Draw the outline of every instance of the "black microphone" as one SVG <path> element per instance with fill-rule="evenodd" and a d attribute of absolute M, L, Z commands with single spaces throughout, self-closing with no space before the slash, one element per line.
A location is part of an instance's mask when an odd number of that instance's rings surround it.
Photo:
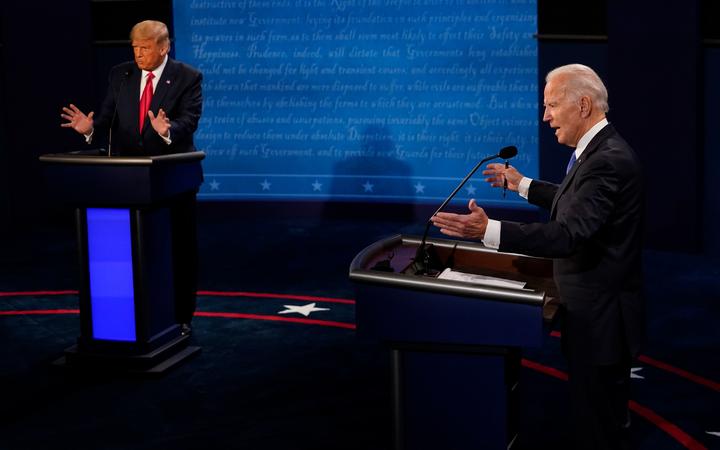
<path fill-rule="evenodd" d="M 508 146 L 503 148 L 496 154 L 482 159 L 468 174 L 432 215 L 428 219 L 421 243 L 417 250 L 413 265 L 416 275 L 426 274 L 429 268 L 431 256 L 429 248 L 426 248 L 426 241 L 429 230 L 432 223 L 431 219 L 444 208 L 464 185 L 481 166 L 487 162 L 496 158 L 507 159 L 513 158 L 518 152 L 517 147 L 513 146 Z"/>
<path fill-rule="evenodd" d="M 112 143 L 112 130 L 117 113 L 118 105 L 122 89 L 132 70 L 126 70 L 122 75 L 121 83 L 116 94 L 115 105 L 112 117 L 111 118 L 109 130 L 108 149 L 108 157 L 111 157 Z"/>

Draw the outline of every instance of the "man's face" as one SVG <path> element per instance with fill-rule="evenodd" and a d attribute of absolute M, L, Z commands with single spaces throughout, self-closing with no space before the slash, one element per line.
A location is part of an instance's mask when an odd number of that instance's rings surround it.
<path fill-rule="evenodd" d="M 164 58 L 168 51 L 168 47 L 167 44 L 158 44 L 155 39 L 132 39 L 132 45 L 134 54 L 134 58 L 137 65 L 141 70 L 151 71 L 155 69 L 163 62 Z"/>
<path fill-rule="evenodd" d="M 544 112 L 543 121 L 548 123 L 555 131 L 555 135 L 559 143 L 572 147 L 576 147 L 579 140 L 584 132 L 582 129 L 583 124 L 580 105 L 579 101 L 574 101 L 566 95 L 565 78 L 561 74 L 552 78 L 547 84 L 544 90 Z"/>

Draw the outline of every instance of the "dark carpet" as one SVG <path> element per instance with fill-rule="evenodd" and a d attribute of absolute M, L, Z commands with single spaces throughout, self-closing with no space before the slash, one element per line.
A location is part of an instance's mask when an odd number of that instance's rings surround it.
<path fill-rule="evenodd" d="M 0 446 L 1 450 L 64 448 L 95 449 L 390 449 L 392 445 L 389 357 L 385 350 L 357 339 L 354 330 L 337 326 L 202 315 L 213 312 L 275 316 L 288 305 L 304 305 L 312 301 L 251 295 L 224 297 L 210 293 L 200 296 L 191 340 L 203 353 L 159 378 L 90 374 L 51 365 L 75 341 L 80 326 L 77 314 L 0 315 Z M 720 326 L 720 261 L 715 257 L 646 251 L 646 271 L 650 343 L 637 367 L 633 396 L 639 407 L 633 417 L 632 440 L 637 449 L 720 448 Z M 365 246 L 389 234 L 421 234 L 423 226 L 410 219 L 372 220 L 374 207 L 359 205 L 352 218 L 243 210 L 240 204 L 202 207 L 199 221 L 201 257 L 200 290 L 262 293 L 354 299 L 347 273 L 351 259 Z M 77 289 L 75 237 L 69 214 L 47 224 L 25 227 L 4 241 L 0 261 L 0 293 Z M 519 444 L 522 449 L 566 449 L 565 381 L 525 366 L 522 372 L 522 432 Z M 55 295 L 0 295 L 0 311 L 62 309 L 78 309 L 77 294 Z M 525 359 L 564 372 L 558 337 L 548 335 L 542 347 L 524 350 Z M 353 304 L 317 301 L 317 307 L 328 309 L 313 313 L 309 318 L 346 324 L 354 324 Z"/>

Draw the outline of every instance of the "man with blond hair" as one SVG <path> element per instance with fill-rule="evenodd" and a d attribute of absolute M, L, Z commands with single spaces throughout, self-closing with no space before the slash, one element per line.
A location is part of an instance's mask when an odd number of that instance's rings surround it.
<path fill-rule="evenodd" d="M 73 103 L 62 109 L 61 117 L 67 121 L 60 126 L 73 129 L 84 136 L 88 143 L 108 138 L 108 151 L 115 155 L 156 155 L 196 151 L 192 135 L 197 130 L 202 108 L 202 74 L 192 67 L 169 58 L 170 40 L 167 26 L 160 21 L 146 20 L 135 25 L 129 34 L 135 60 L 119 64 L 110 70 L 108 92 L 97 116 L 92 112 L 86 114 Z M 173 256 L 176 304 L 176 318 L 185 333 L 190 333 L 190 322 L 194 313 L 197 270 L 197 249 L 195 203 L 196 192 L 179 196 L 171 202 L 173 248 L 177 250 Z"/>
<path fill-rule="evenodd" d="M 531 202 L 550 211 L 550 220 L 545 223 L 521 223 L 491 220 L 473 199 L 469 204 L 470 214 L 439 213 L 432 220 L 445 235 L 483 240 L 484 245 L 507 252 L 554 258 L 554 278 L 561 298 L 562 338 L 563 350 L 568 360 L 572 430 L 574 435 L 573 449 L 619 449 L 628 448 L 630 363 L 643 342 L 645 328 L 641 262 L 644 189 L 639 158 L 606 118 L 608 109 L 607 90 L 598 75 L 589 67 L 577 63 L 555 68 L 546 77 L 543 120 L 551 126 L 559 143 L 574 148 L 563 180 L 559 185 L 525 177 L 512 167 L 506 168 L 504 164 L 489 164 L 484 172 L 493 187 L 506 186 Z"/>
<path fill-rule="evenodd" d="M 113 154 L 153 155 L 194 151 L 193 134 L 197 128 L 202 108 L 201 73 L 190 66 L 169 58 L 170 42 L 168 30 L 164 23 L 148 20 L 137 24 L 131 29 L 130 38 L 135 59 L 113 67 L 110 72 L 108 93 L 96 118 L 93 111 L 86 115 L 73 104 L 63 108 L 62 118 L 68 120 L 60 126 L 74 129 L 89 141 L 108 135 L 107 131 L 112 127 L 112 149 Z M 141 110 L 143 98 L 149 99 L 149 106 Z M 153 91 L 146 95 L 146 91 Z"/>

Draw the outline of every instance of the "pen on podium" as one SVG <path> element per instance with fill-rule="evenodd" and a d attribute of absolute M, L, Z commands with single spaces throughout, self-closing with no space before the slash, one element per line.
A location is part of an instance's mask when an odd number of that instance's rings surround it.
<path fill-rule="evenodd" d="M 502 197 L 504 198 L 506 197 L 507 185 L 507 179 L 505 173 L 503 175 L 504 180 L 503 185 Z M 506 172 L 509 167 L 509 161 L 507 160 L 505 160 L 505 170 Z"/>

